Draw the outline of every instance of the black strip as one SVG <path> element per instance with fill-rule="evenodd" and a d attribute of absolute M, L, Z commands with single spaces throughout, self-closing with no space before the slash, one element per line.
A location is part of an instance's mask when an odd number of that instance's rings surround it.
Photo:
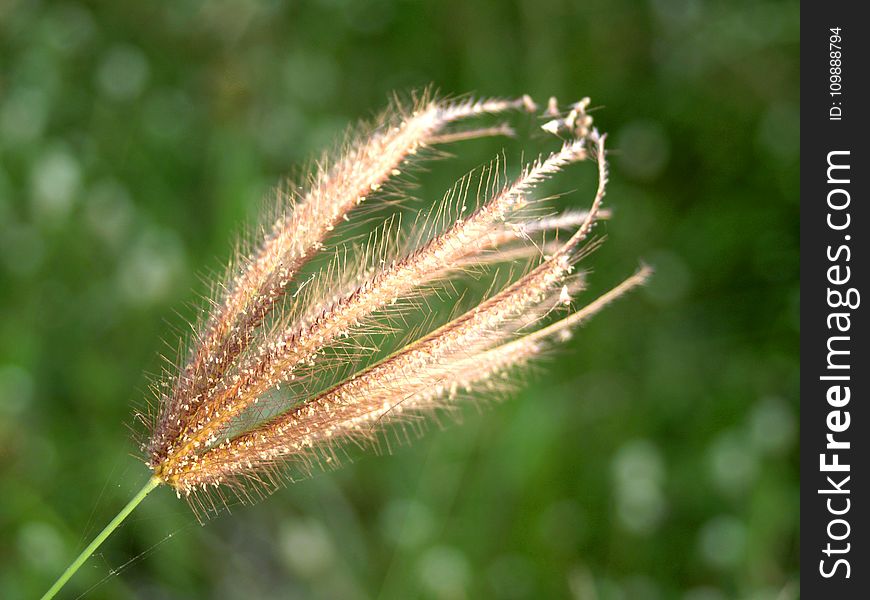
<path fill-rule="evenodd" d="M 866 287 L 868 264 L 870 165 L 867 160 L 870 137 L 867 114 L 870 109 L 866 80 L 870 63 L 870 23 L 858 14 L 867 10 L 863 2 L 817 2 L 804 2 L 801 8 L 801 126 L 806 152 L 802 153 L 801 174 L 801 589 L 804 598 L 867 598 L 870 591 L 870 533 L 867 526 L 870 443 L 868 381 L 870 377 L 868 307 L 870 289 Z"/>

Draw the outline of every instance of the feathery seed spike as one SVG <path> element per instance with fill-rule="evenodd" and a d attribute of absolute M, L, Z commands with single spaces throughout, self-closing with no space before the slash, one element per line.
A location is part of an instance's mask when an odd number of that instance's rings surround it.
<path fill-rule="evenodd" d="M 327 236 L 352 217 L 353 208 L 377 195 L 395 193 L 391 179 L 402 175 L 413 157 L 432 145 L 491 135 L 514 135 L 508 123 L 453 131 L 445 128 L 461 120 L 513 110 L 539 111 L 528 95 L 516 100 L 439 101 L 426 97 L 408 111 L 398 106 L 370 134 L 350 143 L 337 161 L 321 160 L 305 186 L 278 194 L 290 207 L 276 219 L 256 251 L 238 261 L 234 279 L 221 287 L 202 329 L 195 329 L 195 341 L 187 362 L 161 395 L 161 406 L 147 449 L 155 480 L 170 485 L 181 496 L 227 484 L 245 501 L 252 497 L 240 484 L 251 483 L 260 497 L 282 480 L 281 465 L 290 460 L 307 476 L 315 466 L 336 465 L 347 444 L 390 448 L 391 440 L 382 433 L 388 422 L 408 425 L 395 430 L 398 442 L 420 429 L 419 416 L 453 413 L 459 399 L 484 389 L 499 394 L 509 388 L 504 374 L 540 355 L 593 313 L 649 276 L 645 268 L 614 290 L 555 323 L 542 325 L 554 311 L 567 311 L 584 282 L 573 266 L 599 243 L 587 243 L 596 220 L 610 216 L 601 206 L 607 181 L 604 137 L 593 128 L 586 97 L 561 114 L 554 98 L 547 103 L 544 129 L 566 140 L 558 151 L 528 163 L 516 178 L 505 184 L 505 162 L 500 156 L 477 176 L 465 176 L 426 217 L 414 219 L 412 232 L 403 235 L 397 219 L 372 230 L 367 244 L 348 244 L 332 253 L 335 257 L 289 290 L 303 268 L 325 252 Z M 489 297 L 430 332 L 417 335 L 384 358 L 344 378 L 347 363 L 379 349 L 371 337 L 399 329 L 383 321 L 405 323 L 408 311 L 425 309 L 431 298 L 464 298 L 448 280 L 491 264 L 535 257 L 539 264 L 504 286 L 505 276 L 492 276 Z M 534 216 L 536 188 L 569 165 L 592 157 L 598 166 L 598 187 L 588 211 L 571 210 L 554 216 Z M 341 364 L 334 381 L 324 389 L 319 379 Z M 563 243 L 546 236 L 574 229 Z M 201 512 L 222 504 L 195 500 Z M 476 188 L 475 204 L 467 201 Z"/>

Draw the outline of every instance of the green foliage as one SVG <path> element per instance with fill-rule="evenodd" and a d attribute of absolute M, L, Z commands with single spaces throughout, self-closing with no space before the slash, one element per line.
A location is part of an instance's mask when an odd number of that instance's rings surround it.
<path fill-rule="evenodd" d="M 558 597 L 714 599 L 796 597 L 798 532 L 798 4 L 792 2 L 614 1 L 566 2 L 327 0 L 316 2 L 39 3 L 11 0 L 0 4 L 0 495 L 0 597 L 36 596 L 148 478 L 129 434 L 131 408 L 148 398 L 143 370 L 158 371 L 162 339 L 175 340 L 195 310 L 183 307 L 208 288 L 196 276 L 220 268 L 241 225 L 258 213 L 263 192 L 356 121 L 382 108 L 388 93 L 435 83 L 442 92 L 574 100 L 590 95 L 613 152 L 608 243 L 590 259 L 594 292 L 615 283 L 643 258 L 658 269 L 648 288 L 617 303 L 594 320 L 514 398 L 383 457 L 363 457 L 345 469 L 294 485 L 254 507 L 234 507 L 202 528 L 168 490 L 159 488 L 70 584 L 71 597 L 125 566 L 88 594 L 87 598 L 367 598 Z M 433 201 L 458 173 L 441 173 L 436 163 L 419 193 Z M 566 203 L 587 203 L 592 175 L 580 169 Z M 475 142 L 469 169 L 493 155 L 502 141 Z M 520 144 L 510 142 L 506 156 L 518 166 Z"/>

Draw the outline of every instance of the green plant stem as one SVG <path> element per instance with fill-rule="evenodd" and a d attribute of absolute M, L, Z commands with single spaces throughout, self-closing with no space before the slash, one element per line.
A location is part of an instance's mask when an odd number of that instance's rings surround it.
<path fill-rule="evenodd" d="M 64 585 L 87 560 L 93 553 L 143 500 L 147 495 L 162 482 L 157 478 L 152 476 L 147 483 L 125 506 L 77 557 L 67 568 L 46 593 L 42 596 L 42 600 L 48 600 L 54 597 Z"/>

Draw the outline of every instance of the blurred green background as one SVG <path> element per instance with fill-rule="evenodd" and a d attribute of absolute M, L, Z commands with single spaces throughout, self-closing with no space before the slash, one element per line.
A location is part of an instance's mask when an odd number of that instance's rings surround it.
<path fill-rule="evenodd" d="M 589 260 L 595 291 L 614 284 L 643 258 L 658 269 L 650 287 L 618 302 L 588 325 L 512 400 L 481 411 L 467 409 L 463 424 L 435 431 L 391 456 L 362 456 L 341 471 L 318 475 L 201 526 L 168 489 L 158 489 L 72 581 L 64 597 L 107 598 L 391 598 L 790 599 L 798 596 L 798 313 L 799 19 L 797 2 L 717 2 L 697 0 L 475 1 L 322 0 L 312 3 L 238 1 L 150 3 L 0 0 L 0 598 L 29 598 L 38 595 L 148 477 L 130 435 L 132 406 L 140 404 L 164 343 L 195 311 L 185 307 L 207 288 L 200 278 L 229 258 L 234 236 L 255 216 L 265 191 L 354 122 L 382 110 L 389 93 L 435 84 L 442 92 L 573 100 L 592 95 L 597 125 L 612 135 L 609 242 Z M 438 186 L 506 147 L 515 167 L 522 147 L 534 152 L 554 145 L 534 133 L 531 144 L 486 140 L 455 149 L 463 158 L 432 167 Z M 558 180 L 555 190 L 578 189 L 566 201 L 587 203 L 593 179 L 582 166 Z M 426 186 L 417 194 L 438 199 L 444 189 Z"/>

